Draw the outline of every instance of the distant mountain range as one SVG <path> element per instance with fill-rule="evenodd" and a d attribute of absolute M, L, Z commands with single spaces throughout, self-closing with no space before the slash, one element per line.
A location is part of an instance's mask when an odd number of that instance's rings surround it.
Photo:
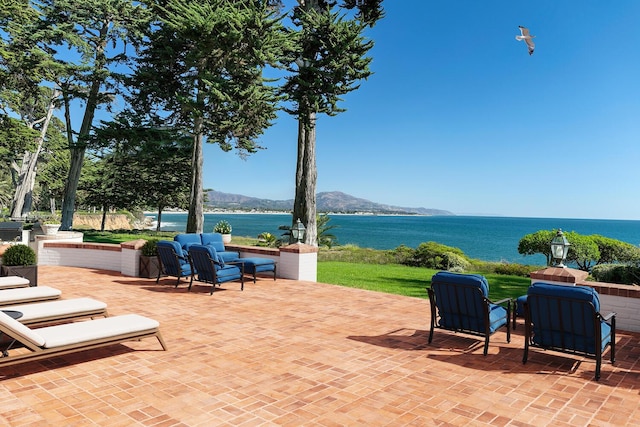
<path fill-rule="evenodd" d="M 323 192 L 317 194 L 317 212 L 351 213 L 394 214 L 411 214 L 432 216 L 437 215 L 455 215 L 449 211 L 436 209 L 401 207 L 382 204 L 359 198 L 337 191 Z M 288 211 L 293 209 L 293 199 L 285 200 L 278 200 L 262 199 L 212 190 L 207 193 L 208 197 L 206 204 L 210 207 L 218 209 L 233 210 Z"/>

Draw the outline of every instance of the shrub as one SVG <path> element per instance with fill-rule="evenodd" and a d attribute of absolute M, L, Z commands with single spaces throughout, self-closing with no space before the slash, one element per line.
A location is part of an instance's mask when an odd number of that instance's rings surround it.
<path fill-rule="evenodd" d="M 144 256 L 152 257 L 158 255 L 157 246 L 159 239 L 153 238 L 146 241 L 141 248 L 141 254 Z"/>
<path fill-rule="evenodd" d="M 640 267 L 623 264 L 600 264 L 593 267 L 591 273 L 591 277 L 597 281 L 610 283 L 623 284 L 636 284 L 640 283 Z"/>
<path fill-rule="evenodd" d="M 465 269 L 469 267 L 470 263 L 464 252 L 459 249 L 434 242 L 422 242 L 415 250 L 411 259 L 408 259 L 407 265 L 431 268 L 433 269 L 448 270 L 451 268 L 460 268 Z"/>
<path fill-rule="evenodd" d="M 212 230 L 216 233 L 225 234 L 229 234 L 232 232 L 232 228 L 229 222 L 225 220 L 221 220 L 214 226 L 214 230 Z"/>
<path fill-rule="evenodd" d="M 507 275 L 512 275 L 524 277 L 529 277 L 531 272 L 536 270 L 537 268 L 526 265 L 514 263 L 500 263 L 495 266 L 494 272 L 498 274 Z"/>
<path fill-rule="evenodd" d="M 33 249 L 26 245 L 20 244 L 16 244 L 18 245 L 13 245 L 6 249 L 6 250 L 2 256 L 3 265 L 10 266 L 21 266 L 32 265 L 36 264 L 36 255 Z"/>

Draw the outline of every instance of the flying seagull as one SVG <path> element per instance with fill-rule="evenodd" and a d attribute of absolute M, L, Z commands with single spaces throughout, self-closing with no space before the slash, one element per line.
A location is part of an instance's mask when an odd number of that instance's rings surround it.
<path fill-rule="evenodd" d="M 536 36 L 534 36 L 530 35 L 529 30 L 523 26 L 519 26 L 520 31 L 522 35 L 519 35 L 515 36 L 516 40 L 520 41 L 524 40 L 528 47 L 529 56 L 530 55 L 532 55 L 534 51 L 535 45 L 532 39 Z"/>

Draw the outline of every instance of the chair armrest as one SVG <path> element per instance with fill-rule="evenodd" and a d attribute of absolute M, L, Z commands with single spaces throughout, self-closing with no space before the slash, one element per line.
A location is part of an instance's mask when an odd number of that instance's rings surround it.
<path fill-rule="evenodd" d="M 613 318 L 615 318 L 616 314 L 615 312 L 611 312 L 604 316 L 603 315 L 602 320 L 606 322 L 610 321 Z"/>
<path fill-rule="evenodd" d="M 512 298 L 504 298 L 504 299 L 494 302 L 492 302 L 492 303 L 497 305 L 507 303 L 505 302 L 509 302 L 509 304 L 512 300 Z"/>
<path fill-rule="evenodd" d="M 244 261 L 240 260 L 238 261 L 232 261 L 224 263 L 227 265 L 231 264 L 232 265 L 239 265 L 241 270 L 241 273 L 244 274 Z"/>

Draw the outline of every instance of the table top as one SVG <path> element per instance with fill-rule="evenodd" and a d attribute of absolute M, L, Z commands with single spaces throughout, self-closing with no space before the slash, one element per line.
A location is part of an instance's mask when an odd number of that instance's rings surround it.
<path fill-rule="evenodd" d="M 23 315 L 23 313 L 19 311 L 11 310 L 3 310 L 1 311 L 14 319 L 18 319 L 22 317 Z"/>

